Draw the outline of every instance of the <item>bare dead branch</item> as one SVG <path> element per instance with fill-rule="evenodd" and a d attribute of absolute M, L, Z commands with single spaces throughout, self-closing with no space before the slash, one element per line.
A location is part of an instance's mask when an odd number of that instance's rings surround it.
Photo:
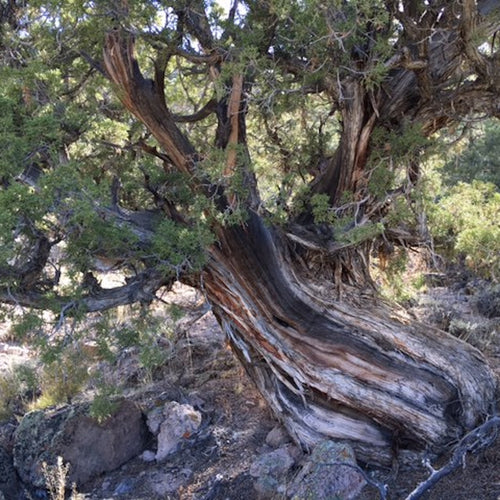
<path fill-rule="evenodd" d="M 424 463 L 431 472 L 429 477 L 418 485 L 404 500 L 416 500 L 422 497 L 423 494 L 434 486 L 444 477 L 448 475 L 460 466 L 465 464 L 465 458 L 468 453 L 476 453 L 485 449 L 492 445 L 498 436 L 497 432 L 500 425 L 500 416 L 494 416 L 481 425 L 477 427 L 464 436 L 455 448 L 453 454 L 448 463 L 439 469 L 434 469 L 428 461 Z"/>
<path fill-rule="evenodd" d="M 71 310 L 89 312 L 96 312 L 111 309 L 121 305 L 126 305 L 138 302 L 149 303 L 154 300 L 156 291 L 163 287 L 168 287 L 172 286 L 176 278 L 167 276 L 163 273 L 147 270 L 128 280 L 125 285 L 108 289 L 104 289 L 99 286 L 95 287 L 90 294 L 77 299 L 56 294 L 49 297 L 43 292 L 38 290 L 19 291 L 6 287 L 0 287 L 0 299 L 1 303 L 44 310 L 48 310 L 69 315 Z"/>

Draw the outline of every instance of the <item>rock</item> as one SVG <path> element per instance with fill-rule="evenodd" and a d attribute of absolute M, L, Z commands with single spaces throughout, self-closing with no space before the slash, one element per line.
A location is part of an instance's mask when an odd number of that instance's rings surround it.
<path fill-rule="evenodd" d="M 291 439 L 288 433 L 284 427 L 280 425 L 273 428 L 267 435 L 265 439 L 266 444 L 271 447 L 275 449 L 280 447 L 286 444 L 291 442 Z"/>
<path fill-rule="evenodd" d="M 15 433 L 14 456 L 14 464 L 22 481 L 36 487 L 44 487 L 45 482 L 41 470 L 42 462 L 52 465 L 56 463 L 57 456 L 62 456 L 64 464 L 70 463 L 68 482 L 81 486 L 99 474 L 116 469 L 137 455 L 145 448 L 148 436 L 148 431 L 139 408 L 132 401 L 122 400 L 119 404 L 114 414 L 101 424 L 89 416 L 89 404 L 83 404 L 32 412 L 25 415 Z"/>
<path fill-rule="evenodd" d="M 138 482 L 136 478 L 130 478 L 130 477 L 122 480 L 116 487 L 113 493 L 114 496 L 118 496 L 127 495 L 131 493 L 132 493 Z"/>
<path fill-rule="evenodd" d="M 17 427 L 17 423 L 13 418 L 11 420 L 1 424 L 0 427 L 0 447 L 2 447 L 9 452 L 11 452 L 13 447 L 14 433 Z"/>
<path fill-rule="evenodd" d="M 250 475 L 257 479 L 254 484 L 255 490 L 259 493 L 260 497 L 269 498 L 284 493 L 286 489 L 285 485 L 287 473 L 295 463 L 295 457 L 294 446 L 288 445 L 268 453 L 263 454 L 254 461 L 250 468 Z"/>
<path fill-rule="evenodd" d="M 147 424 L 148 428 L 152 434 L 156 436 L 159 434 L 160 430 L 161 423 L 164 421 L 165 417 L 163 413 L 163 407 L 156 407 L 147 413 Z"/>
<path fill-rule="evenodd" d="M 101 490 L 104 491 L 106 491 L 110 489 L 111 485 L 112 482 L 110 478 L 108 478 L 104 480 L 101 486 Z"/>
<path fill-rule="evenodd" d="M 161 497 L 166 497 L 164 496 L 170 495 L 176 492 L 181 483 L 178 483 L 174 475 L 169 473 L 162 474 L 157 474 L 152 480 L 150 485 L 152 490 Z"/>
<path fill-rule="evenodd" d="M 257 478 L 266 475 L 273 475 L 277 476 L 285 473 L 293 466 L 295 461 L 287 447 L 284 447 L 262 455 L 253 462 L 250 468 L 250 475 Z"/>
<path fill-rule="evenodd" d="M 0 500 L 3 498 L 10 499 L 16 499 L 21 498 L 22 490 L 22 485 L 15 470 L 13 462 L 13 457 L 4 448 L 0 446 Z"/>
<path fill-rule="evenodd" d="M 171 473 L 157 473 L 152 476 L 150 482 L 150 486 L 153 491 L 162 498 L 168 497 L 177 493 L 180 487 L 184 486 L 190 482 L 193 476 L 193 471 L 186 468 L 175 474 Z"/>
<path fill-rule="evenodd" d="M 291 484 L 287 492 L 289 498 L 293 500 L 353 500 L 359 495 L 365 484 L 364 477 L 353 467 L 356 463 L 354 452 L 350 446 L 344 443 L 327 440 L 318 443 Z"/>
<path fill-rule="evenodd" d="M 156 457 L 156 461 L 162 461 L 177 450 L 180 444 L 186 439 L 190 437 L 199 429 L 202 419 L 201 413 L 197 411 L 190 405 L 172 401 L 166 403 L 163 409 L 163 413 L 164 419 L 160 426 L 160 430 L 158 436 L 158 445 Z"/>
<path fill-rule="evenodd" d="M 152 462 L 154 461 L 156 457 L 156 453 L 153 451 L 149 450 L 145 450 L 141 455 L 140 458 L 145 462 Z"/>

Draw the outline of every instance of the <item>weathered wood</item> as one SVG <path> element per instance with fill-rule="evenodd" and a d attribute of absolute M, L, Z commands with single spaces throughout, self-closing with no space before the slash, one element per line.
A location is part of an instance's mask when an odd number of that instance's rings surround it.
<path fill-rule="evenodd" d="M 347 245 L 330 233 L 327 238 L 315 238 L 309 230 L 313 217 L 307 211 L 289 224 L 288 230 L 276 228 L 257 213 L 258 199 L 253 173 L 229 148 L 225 173 L 230 177 L 239 174 L 250 193 L 247 200 L 230 198 L 230 179 L 224 178 L 218 187 L 220 212 L 229 212 L 237 200 L 248 212 L 248 220 L 232 227 L 213 222 L 218 241 L 211 249 L 200 283 L 233 348 L 275 413 L 281 418 L 295 440 L 307 448 L 326 436 L 350 441 L 360 459 L 377 464 L 390 464 L 394 458 L 414 459 L 424 452 L 439 452 L 485 418 L 494 397 L 495 381 L 480 352 L 446 333 L 417 323 L 384 302 L 375 294 L 369 274 L 369 246 L 362 243 Z M 427 136 L 465 114 L 499 102 L 493 83 L 478 80 L 462 81 L 463 47 L 456 15 L 438 32 L 433 27 L 438 10 L 429 9 L 424 31 L 415 30 L 407 12 L 394 13 L 406 29 L 409 45 L 424 45 L 415 57 L 405 46 L 386 64 L 391 73 L 376 92 L 368 89 L 362 79 L 350 74 L 342 79 L 326 79 L 318 85 L 334 95 L 343 120 L 339 147 L 329 161 L 325 157 L 313 185 L 313 192 L 328 195 L 335 209 L 341 210 L 343 195 L 350 194 L 356 209 L 348 212 L 354 226 L 383 221 L 384 202 L 366 189 L 374 169 L 367 160 L 374 145 L 371 136 L 375 127 L 398 132 L 408 125 L 418 125 Z M 200 192 L 193 147 L 177 127 L 159 89 L 143 77 L 134 58 L 132 37 L 113 32 L 107 37 L 105 65 L 123 103 L 147 126 L 178 171 L 191 174 L 190 189 Z M 244 80 L 235 76 L 228 94 L 218 99 L 216 145 L 222 149 L 245 143 Z M 408 183 L 416 183 L 419 175 L 414 162 L 409 161 Z M 400 240 L 404 232 L 392 230 Z"/>
<path fill-rule="evenodd" d="M 120 89 L 119 96 L 123 104 L 151 130 L 165 149 L 173 163 L 181 172 L 192 174 L 197 155 L 193 146 L 175 123 L 175 118 L 167 107 L 161 91 L 152 80 L 144 78 L 134 55 L 134 40 L 132 36 L 118 30 L 108 33 L 104 55 L 105 68 L 111 81 Z"/>
<path fill-rule="evenodd" d="M 334 284 L 305 278 L 300 266 L 278 232 L 270 229 L 254 214 L 245 226 L 226 231 L 222 236 L 221 244 L 212 250 L 210 263 L 203 277 L 204 287 L 210 302 L 234 349 L 274 411 L 299 443 L 309 447 L 325 436 L 350 441 L 360 458 L 368 462 L 389 464 L 397 450 L 414 457 L 425 450 L 438 451 L 478 423 L 489 412 L 495 386 L 493 377 L 484 359 L 476 349 L 443 332 L 414 322 L 371 297 L 347 296 L 340 300 Z"/>

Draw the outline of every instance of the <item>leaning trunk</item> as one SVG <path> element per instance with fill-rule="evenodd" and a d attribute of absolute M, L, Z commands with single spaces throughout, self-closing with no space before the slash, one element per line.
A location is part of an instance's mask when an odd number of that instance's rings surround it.
<path fill-rule="evenodd" d="M 488 413 L 494 390 L 493 377 L 481 354 L 472 347 L 441 331 L 418 324 L 392 309 L 374 296 L 363 268 L 366 263 L 361 250 L 311 256 L 310 251 L 289 241 L 280 231 L 269 227 L 253 212 L 245 225 L 225 230 L 217 247 L 213 247 L 204 279 L 204 288 L 217 316 L 235 351 L 275 413 L 283 422 L 296 441 L 308 448 L 324 436 L 351 442 L 361 460 L 377 464 L 389 464 L 396 456 L 412 460 L 425 451 L 439 451 L 481 420 Z M 357 279 L 360 286 L 352 286 Z"/>
<path fill-rule="evenodd" d="M 325 436 L 350 441 L 362 461 L 387 465 L 398 455 L 413 459 L 425 451 L 440 451 L 488 414 L 495 387 L 493 376 L 479 351 L 441 331 L 417 324 L 381 301 L 375 294 L 368 272 L 368 248 L 360 244 L 349 248 L 332 238 L 331 229 L 310 224 L 309 212 L 290 224 L 290 234 L 274 227 L 255 213 L 259 198 L 247 155 L 238 162 L 233 150 L 237 144 L 244 150 L 245 138 L 243 80 L 237 75 L 218 109 L 218 147 L 226 147 L 227 160 L 221 185 L 207 187 L 207 178 L 201 174 L 203 162 L 177 124 L 164 99 L 162 72 L 152 81 L 143 76 L 133 55 L 133 38 L 117 30 L 108 34 L 104 57 L 108 76 L 121 91 L 120 97 L 129 110 L 145 124 L 167 153 L 167 167 L 186 174 L 192 194 L 209 196 L 220 210 L 229 213 L 237 206 L 247 209 L 248 220 L 240 225 L 226 226 L 213 222 L 218 242 L 211 247 L 201 283 L 231 344 L 269 404 L 297 441 L 307 448 Z M 419 109 L 419 96 L 414 73 L 398 69 L 379 93 L 368 92 L 359 78 L 345 78 L 341 87 L 342 130 L 339 147 L 312 186 L 312 194 L 327 195 L 333 207 L 342 208 L 343 195 L 350 194 L 357 208 L 354 213 L 347 213 L 360 228 L 381 220 L 386 200 L 375 200 L 368 188 L 373 169 L 368 163 L 372 134 L 376 124 L 400 131 L 411 108 Z M 436 123 L 419 110 L 409 124 Z M 232 179 L 237 186 L 242 179 L 248 194 L 244 196 L 228 188 Z M 455 58 L 453 51 L 441 71 L 447 71 Z M 436 126 L 424 128 L 430 134 Z M 414 174 L 407 181 L 414 182 Z"/>

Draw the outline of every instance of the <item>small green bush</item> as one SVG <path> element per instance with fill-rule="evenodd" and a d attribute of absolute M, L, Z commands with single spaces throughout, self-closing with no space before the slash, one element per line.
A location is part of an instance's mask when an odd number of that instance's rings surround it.
<path fill-rule="evenodd" d="M 100 387 L 99 388 L 92 401 L 90 407 L 90 416 L 96 420 L 100 424 L 104 422 L 114 414 L 118 407 L 118 404 L 116 400 L 117 390 L 115 387 L 105 385 Z"/>
<path fill-rule="evenodd" d="M 429 219 L 431 228 L 437 249 L 455 261 L 463 260 L 469 268 L 479 275 L 497 281 L 500 277 L 500 226 L 498 222 L 500 218 L 500 195 L 494 184 L 474 180 L 473 184 L 460 183 L 450 189 L 448 193 L 430 208 Z"/>
<path fill-rule="evenodd" d="M 457 154 L 449 156 L 442 169 L 442 173 L 443 179 L 447 185 L 454 185 L 460 182 L 472 183 L 475 180 L 494 183 L 500 190 L 500 123 L 495 119 L 489 119 L 477 126 L 471 132 L 467 139 L 459 143 Z"/>
<path fill-rule="evenodd" d="M 69 347 L 67 350 L 61 352 L 59 356 L 50 362 L 43 363 L 40 378 L 40 385 L 41 395 L 32 406 L 32 408 L 44 408 L 63 403 L 68 403 L 84 389 L 89 377 L 88 371 L 89 361 L 83 352 Z"/>
<path fill-rule="evenodd" d="M 38 390 L 38 376 L 35 367 L 30 364 L 20 364 L 14 366 L 5 372 L 0 377 L 0 421 L 6 420 L 16 413 L 23 413 L 31 402 L 33 402 Z"/>

